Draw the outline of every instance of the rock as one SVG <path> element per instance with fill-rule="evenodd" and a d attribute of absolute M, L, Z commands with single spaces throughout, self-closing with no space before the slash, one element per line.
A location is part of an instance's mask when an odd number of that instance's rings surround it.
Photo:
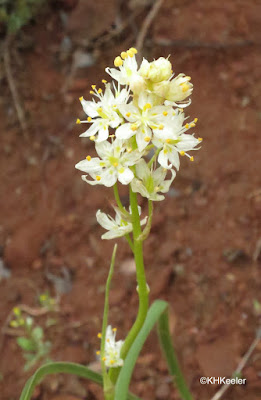
<path fill-rule="evenodd" d="M 163 382 L 157 387 L 156 392 L 156 399 L 161 400 L 169 399 L 170 395 L 170 389 L 169 385 L 165 382 Z"/>
<path fill-rule="evenodd" d="M 136 266 L 135 263 L 134 258 L 129 258 L 125 260 L 121 263 L 120 270 L 124 275 L 131 275 L 135 274 L 136 270 Z"/>

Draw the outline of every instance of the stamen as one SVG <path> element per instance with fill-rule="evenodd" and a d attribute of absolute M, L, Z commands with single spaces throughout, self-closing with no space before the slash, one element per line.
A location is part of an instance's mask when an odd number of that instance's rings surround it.
<path fill-rule="evenodd" d="M 144 111 L 148 109 L 151 109 L 152 107 L 153 106 L 149 103 L 146 103 L 143 108 Z"/>
<path fill-rule="evenodd" d="M 148 136 L 147 136 L 143 139 L 147 142 L 150 142 L 151 138 Z"/>
<path fill-rule="evenodd" d="M 79 100 L 82 101 L 83 100 L 83 96 L 79 97 Z"/>
<path fill-rule="evenodd" d="M 187 92 L 189 89 L 190 88 L 188 84 L 187 83 L 183 83 L 180 85 L 182 89 L 182 92 Z"/>
<path fill-rule="evenodd" d="M 97 335 L 98 338 L 102 338 L 102 334 L 99 332 Z"/>
<path fill-rule="evenodd" d="M 114 60 L 114 66 L 117 67 L 122 66 L 123 65 L 123 61 L 120 56 L 117 56 Z"/>
<path fill-rule="evenodd" d="M 134 53 L 129 49 L 128 51 L 127 49 L 127 54 L 129 57 L 133 57 L 134 55 Z"/>
<path fill-rule="evenodd" d="M 89 161 L 91 160 L 91 156 L 89 155 L 85 158 Z"/>
<path fill-rule="evenodd" d="M 188 130 L 190 126 L 187 122 L 185 125 L 186 130 L 187 128 Z"/>
<path fill-rule="evenodd" d="M 92 90 L 88 93 L 93 94 L 94 94 L 94 90 L 93 92 Z"/>
<path fill-rule="evenodd" d="M 195 127 L 196 126 L 194 122 L 193 121 L 190 125 L 190 127 Z"/>
<path fill-rule="evenodd" d="M 137 54 L 138 50 L 136 48 L 132 47 L 129 49 L 133 54 Z"/>
<path fill-rule="evenodd" d="M 159 130 L 163 130 L 164 126 L 163 124 L 160 124 L 158 128 Z"/>
<path fill-rule="evenodd" d="M 108 337 L 106 340 L 109 344 L 110 340 Z"/>
<path fill-rule="evenodd" d="M 119 165 L 118 162 L 115 162 L 113 165 L 116 167 Z"/>
<path fill-rule="evenodd" d="M 192 162 L 194 161 L 194 157 L 192 155 L 190 158 L 191 163 Z"/>
<path fill-rule="evenodd" d="M 168 114 L 167 110 L 166 112 L 165 110 L 163 113 L 164 116 L 167 116 Z"/>
<path fill-rule="evenodd" d="M 100 355 L 100 351 L 96 351 L 96 354 L 99 355 Z"/>
<path fill-rule="evenodd" d="M 103 356 L 102 361 L 106 361 L 106 357 L 104 357 Z"/>
<path fill-rule="evenodd" d="M 101 180 L 101 176 L 97 175 L 96 178 L 97 181 L 100 181 Z"/>
<path fill-rule="evenodd" d="M 134 124 L 131 125 L 131 130 L 134 131 L 136 131 L 138 129 L 136 125 Z"/>
<path fill-rule="evenodd" d="M 93 136 L 90 136 L 90 140 L 93 141 L 95 141 L 95 136 L 91 135 Z"/>
<path fill-rule="evenodd" d="M 99 107 L 97 110 L 97 112 L 102 112 L 102 107 Z"/>
<path fill-rule="evenodd" d="M 91 85 L 92 89 L 95 90 L 96 86 L 97 85 Z"/>
<path fill-rule="evenodd" d="M 126 114 L 126 117 L 130 117 L 131 115 L 130 111 L 129 113 L 128 111 Z"/>
<path fill-rule="evenodd" d="M 110 360 L 110 364 L 112 365 L 116 362 L 114 360 Z"/>
<path fill-rule="evenodd" d="M 196 124 L 198 122 L 198 118 L 195 118 L 194 121 Z"/>
<path fill-rule="evenodd" d="M 81 122 L 79 118 L 76 120 L 76 124 L 81 124 Z"/>
<path fill-rule="evenodd" d="M 182 113 L 184 110 L 185 109 L 181 108 L 178 110 Z"/>
<path fill-rule="evenodd" d="M 180 151 L 180 155 L 183 156 L 185 155 L 185 151 Z"/>
<path fill-rule="evenodd" d="M 89 117 L 87 118 L 88 122 L 91 122 L 93 120 L 91 119 L 93 118 Z"/>
<path fill-rule="evenodd" d="M 102 94 L 102 89 L 100 87 L 98 90 L 99 95 L 101 92 Z"/>
<path fill-rule="evenodd" d="M 200 141 L 203 141 L 203 138 L 199 137 L 198 140 L 198 141 L 202 142 Z"/>
<path fill-rule="evenodd" d="M 117 331 L 117 328 L 113 328 L 112 331 L 115 332 Z"/>
<path fill-rule="evenodd" d="M 123 51 L 125 52 L 121 52 L 121 57 L 124 61 L 128 56 L 127 52 Z"/>
<path fill-rule="evenodd" d="M 108 82 L 104 79 L 102 79 L 102 83 L 106 84 Z"/>
<path fill-rule="evenodd" d="M 172 140 L 168 138 L 167 140 L 166 138 L 166 143 L 170 143 L 171 141 Z"/>

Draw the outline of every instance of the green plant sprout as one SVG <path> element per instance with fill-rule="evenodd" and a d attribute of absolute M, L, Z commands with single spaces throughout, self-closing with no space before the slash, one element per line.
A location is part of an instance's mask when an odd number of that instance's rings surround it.
<path fill-rule="evenodd" d="M 56 299 L 51 297 L 49 292 L 47 291 L 39 295 L 38 300 L 40 305 L 44 308 L 51 312 L 51 311 L 55 311 L 57 308 L 57 301 Z"/>
<path fill-rule="evenodd" d="M 0 23 L 2 23 L 6 26 L 8 34 L 14 34 L 18 32 L 24 25 L 26 25 L 35 14 L 39 8 L 43 4 L 43 0 L 0 0 Z"/>
<path fill-rule="evenodd" d="M 27 316 L 23 316 L 21 309 L 18 306 L 13 309 L 14 318 L 10 322 L 10 326 L 13 328 L 23 328 L 23 336 L 19 336 L 17 339 L 17 345 L 21 348 L 23 352 L 23 356 L 26 361 L 24 366 L 24 370 L 27 371 L 36 365 L 39 361 L 44 362 L 49 362 L 48 356 L 50 352 L 51 347 L 51 343 L 48 341 L 44 341 L 44 332 L 41 326 L 34 325 L 34 321 L 32 317 Z"/>
<path fill-rule="evenodd" d="M 143 254 L 143 244 L 149 235 L 152 224 L 153 210 L 153 203 L 164 200 L 164 196 L 168 191 L 180 167 L 180 156 L 186 156 L 192 163 L 195 159 L 188 152 L 199 149 L 203 138 L 196 138 L 192 132 L 198 118 L 191 120 L 185 116 L 184 109 L 191 104 L 190 98 L 193 88 L 190 77 L 184 74 L 174 75 L 169 59 L 161 57 L 151 62 L 144 59 L 139 67 L 136 60 L 137 49 L 131 48 L 114 59 L 114 68 L 106 68 L 106 72 L 112 77 L 114 83 L 109 83 L 103 78 L 104 89 L 92 85 L 90 93 L 93 97 L 92 102 L 80 97 L 80 102 L 87 116 L 86 120 L 77 119 L 76 124 L 86 124 L 87 130 L 79 136 L 88 137 L 93 142 L 97 156 L 88 155 L 85 159 L 76 164 L 76 168 L 83 172 L 82 179 L 90 185 L 99 185 L 113 188 L 116 205 L 114 207 L 115 217 L 106 214 L 99 209 L 96 214 L 97 221 L 106 231 L 102 236 L 102 240 L 111 240 L 121 237 L 125 238 L 134 257 L 136 268 L 137 292 L 139 303 L 136 319 L 124 340 L 116 340 L 117 329 L 109 325 L 109 297 L 110 283 L 113 275 L 116 253 L 116 245 L 114 246 L 105 293 L 105 301 L 102 328 L 98 336 L 101 340 L 101 346 L 97 353 L 101 363 L 101 375 L 82 365 L 59 362 L 50 363 L 39 368 L 27 382 L 19 400 L 30 400 L 35 386 L 48 374 L 60 372 L 74 374 L 91 380 L 102 386 L 105 400 L 138 400 L 137 396 L 129 392 L 131 377 L 140 352 L 148 336 L 157 323 L 160 345 L 168 366 L 169 372 L 182 400 L 192 400 L 192 396 L 181 372 L 169 329 L 167 301 L 157 300 L 150 306 L 149 299 L 149 288 L 147 282 Z M 118 189 L 118 183 L 129 187 L 129 208 L 125 208 L 122 204 Z M 138 204 L 138 194 L 147 200 L 147 216 L 143 216 L 144 211 Z"/>

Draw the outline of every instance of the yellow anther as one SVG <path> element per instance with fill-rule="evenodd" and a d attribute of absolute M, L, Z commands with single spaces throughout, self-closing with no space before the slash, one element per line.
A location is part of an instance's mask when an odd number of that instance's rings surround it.
<path fill-rule="evenodd" d="M 196 126 L 194 122 L 193 121 L 190 125 L 190 127 L 195 127 Z"/>
<path fill-rule="evenodd" d="M 150 142 L 151 138 L 148 136 L 147 136 L 143 139 L 147 142 Z"/>
<path fill-rule="evenodd" d="M 97 181 L 100 181 L 101 180 L 101 176 L 97 175 L 96 178 Z"/>
<path fill-rule="evenodd" d="M 89 116 L 87 119 L 88 122 L 91 122 L 92 120 L 91 116 L 90 118 Z"/>
<path fill-rule="evenodd" d="M 131 125 L 131 130 L 134 131 L 136 131 L 138 129 L 136 125 L 134 124 Z"/>
<path fill-rule="evenodd" d="M 160 124 L 158 128 L 159 130 L 163 130 L 164 129 L 164 125 L 162 124 Z"/>
<path fill-rule="evenodd" d="M 90 140 L 93 141 L 95 141 L 95 136 L 91 135 L 93 136 L 90 136 Z"/>
<path fill-rule="evenodd" d="M 76 120 L 76 124 L 80 124 L 81 122 L 79 118 Z"/>
<path fill-rule="evenodd" d="M 79 100 L 82 101 L 83 100 L 83 96 L 79 97 Z"/>
<path fill-rule="evenodd" d="M 163 152 L 165 153 L 163 154 L 167 154 L 168 152 L 168 150 L 166 148 Z"/>
<path fill-rule="evenodd" d="M 123 65 L 123 61 L 120 56 L 117 56 L 114 60 L 114 66 L 117 67 L 122 66 Z"/>
<path fill-rule="evenodd" d="M 200 141 L 203 141 L 203 138 L 199 137 L 198 140 L 198 141 L 202 142 Z"/>
<path fill-rule="evenodd" d="M 100 351 L 96 351 L 96 354 L 99 355 L 100 355 Z"/>
<path fill-rule="evenodd" d="M 112 134 L 108 136 L 111 138 L 114 138 L 115 136 L 116 135 Z"/>
<path fill-rule="evenodd" d="M 127 52 L 121 52 L 121 57 L 123 60 L 127 58 L 128 56 Z"/>
<path fill-rule="evenodd" d="M 17 316 L 21 315 L 21 309 L 18 307 L 14 307 L 13 309 L 13 313 Z"/>
<path fill-rule="evenodd" d="M 164 116 L 167 116 L 168 114 L 167 110 L 166 112 L 165 110 L 163 113 Z"/>
<path fill-rule="evenodd" d="M 101 92 L 102 94 L 102 89 L 100 87 L 98 90 L 99 95 Z"/>
<path fill-rule="evenodd" d="M 102 338 L 102 334 L 99 332 L 97 335 L 98 338 Z"/>
<path fill-rule="evenodd" d="M 106 361 L 106 357 L 104 357 L 103 356 L 102 361 Z"/>
<path fill-rule="evenodd" d="M 114 165 L 116 167 L 119 165 L 118 162 L 114 162 L 113 166 Z"/>
<path fill-rule="evenodd" d="M 152 107 L 153 106 L 149 103 L 146 103 L 143 108 L 144 111 L 148 109 L 151 109 Z"/>
<path fill-rule="evenodd" d="M 185 125 L 186 130 L 187 128 L 188 130 L 190 126 L 187 122 Z"/>
<path fill-rule="evenodd" d="M 180 155 L 183 156 L 185 155 L 185 152 L 184 151 L 180 151 Z"/>
<path fill-rule="evenodd" d="M 191 163 L 192 162 L 194 161 L 194 157 L 192 155 L 190 158 Z"/>
<path fill-rule="evenodd" d="M 126 115 L 126 117 L 130 117 L 131 113 L 129 112 L 127 112 Z"/>
<path fill-rule="evenodd" d="M 109 344 L 110 340 L 108 337 L 106 340 Z"/>
<path fill-rule="evenodd" d="M 171 143 L 171 139 L 167 138 L 169 139 L 166 139 L 166 143 Z"/>
<path fill-rule="evenodd" d="M 185 110 L 182 108 L 179 109 L 181 113 Z"/>
<path fill-rule="evenodd" d="M 110 364 L 113 365 L 115 362 L 115 360 L 110 360 Z"/>
<path fill-rule="evenodd" d="M 137 54 L 137 52 L 138 52 L 136 48 L 132 47 L 129 49 L 133 54 Z"/>
<path fill-rule="evenodd" d="M 186 83 L 183 83 L 180 85 L 182 89 L 182 92 L 185 92 L 189 90 L 190 86 Z"/>
<path fill-rule="evenodd" d="M 97 112 L 102 112 L 102 107 L 99 107 L 97 110 Z"/>
<path fill-rule="evenodd" d="M 91 85 L 92 89 L 95 90 L 96 86 L 97 85 Z"/>
<path fill-rule="evenodd" d="M 134 53 L 129 49 L 128 51 L 127 49 L 127 54 L 129 57 L 133 57 L 134 55 Z"/>
<path fill-rule="evenodd" d="M 126 149 L 128 150 L 127 151 L 128 153 L 132 152 L 132 148 L 130 147 Z"/>
<path fill-rule="evenodd" d="M 195 118 L 194 121 L 196 124 L 198 122 L 198 118 Z"/>
<path fill-rule="evenodd" d="M 113 328 L 112 331 L 115 332 L 117 331 L 117 328 Z"/>
<path fill-rule="evenodd" d="M 94 94 L 94 90 L 93 92 L 92 90 L 88 93 L 93 94 Z"/>
<path fill-rule="evenodd" d="M 90 161 L 91 160 L 91 156 L 89 154 L 86 158 L 87 161 Z"/>
<path fill-rule="evenodd" d="M 102 78 L 102 83 L 106 84 L 107 82 L 107 80 L 103 79 Z"/>

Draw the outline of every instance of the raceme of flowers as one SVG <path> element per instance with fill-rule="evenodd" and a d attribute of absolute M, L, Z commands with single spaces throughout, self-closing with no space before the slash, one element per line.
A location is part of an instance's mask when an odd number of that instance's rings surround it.
<path fill-rule="evenodd" d="M 104 90 L 93 85 L 90 93 L 94 96 L 91 101 L 80 98 L 83 109 L 87 116 L 86 120 L 77 119 L 77 124 L 86 124 L 87 128 L 80 136 L 90 138 L 94 143 L 97 156 L 93 157 L 89 155 L 83 160 L 76 164 L 76 168 L 84 172 L 82 179 L 91 185 L 103 185 L 111 188 L 118 181 L 124 185 L 131 184 L 132 190 L 153 201 L 159 201 L 164 199 L 163 193 L 167 193 L 180 167 L 180 156 L 187 156 L 192 162 L 195 158 L 188 152 L 198 149 L 202 139 L 194 136 L 193 129 L 197 122 L 197 118 L 191 120 L 185 116 L 184 109 L 192 102 L 189 98 L 193 89 L 190 77 L 183 74 L 175 76 L 172 70 L 172 66 L 168 58 L 161 57 L 151 62 L 144 59 L 139 68 L 135 56 L 137 52 L 136 48 L 131 48 L 114 59 L 114 68 L 106 68 L 106 72 L 113 78 L 112 84 L 103 79 Z M 125 235 L 132 231 L 131 222 L 126 220 L 125 213 L 121 215 L 120 210 L 116 210 L 116 221 L 98 210 L 97 215 L 98 222 L 109 231 L 101 237 L 108 239 Z"/>
<path fill-rule="evenodd" d="M 120 356 L 121 349 L 124 342 L 123 340 L 116 341 L 116 333 L 117 329 L 115 328 L 112 329 L 111 325 L 108 325 L 106 329 L 104 354 L 102 358 L 102 360 L 107 368 L 115 368 L 120 367 L 123 365 L 123 361 Z M 103 336 L 99 332 L 98 337 L 100 338 Z M 97 351 L 97 355 L 101 356 L 100 355 L 100 351 Z"/>

